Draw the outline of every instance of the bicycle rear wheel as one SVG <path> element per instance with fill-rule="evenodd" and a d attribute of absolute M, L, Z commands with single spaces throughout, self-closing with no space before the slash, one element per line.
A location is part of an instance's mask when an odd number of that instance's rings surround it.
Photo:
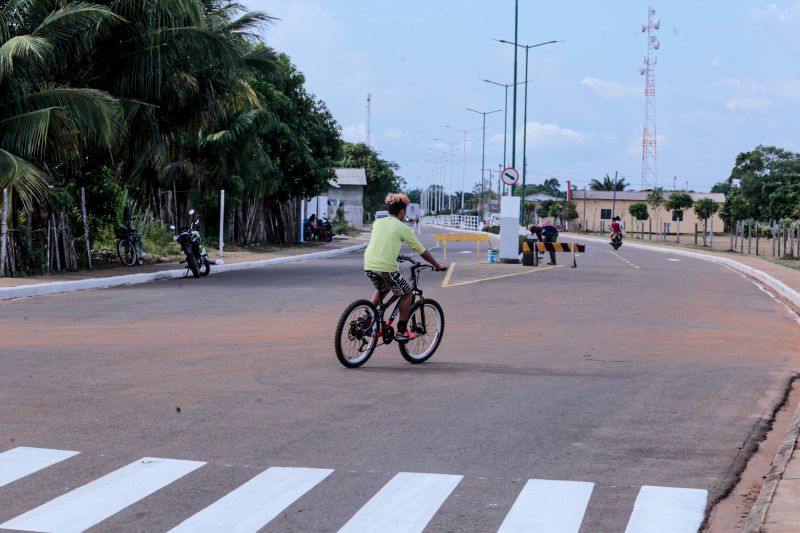
<path fill-rule="evenodd" d="M 136 262 L 136 251 L 135 247 L 131 241 L 127 239 L 120 239 L 117 244 L 117 250 L 120 261 L 126 266 L 133 266 Z"/>
<path fill-rule="evenodd" d="M 363 365 L 373 353 L 377 345 L 377 335 L 378 313 L 376 308 L 370 301 L 361 299 L 351 303 L 340 316 L 337 326 L 334 341 L 336 354 L 340 363 L 346 367 L 353 368 Z"/>
<path fill-rule="evenodd" d="M 442 339 L 445 323 L 444 314 L 440 304 L 434 300 L 425 298 L 424 302 L 418 302 L 413 305 L 410 311 L 408 323 L 408 330 L 416 335 L 415 339 L 405 342 L 399 343 L 399 348 L 402 355 L 408 362 L 416 364 L 427 361 L 436 351 Z"/>

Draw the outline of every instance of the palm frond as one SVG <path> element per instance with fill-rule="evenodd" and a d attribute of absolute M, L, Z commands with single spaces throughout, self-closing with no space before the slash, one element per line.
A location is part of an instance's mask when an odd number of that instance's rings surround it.
<path fill-rule="evenodd" d="M 46 203 L 49 194 L 48 177 L 46 173 L 32 164 L 8 151 L 0 149 L 0 189 L 8 188 L 14 191 L 27 210 L 33 210 L 34 205 L 38 203 Z"/>
<path fill-rule="evenodd" d="M 108 8 L 100 5 L 80 2 L 72 2 L 50 13 L 33 32 L 34 36 L 44 38 L 51 42 L 65 55 L 73 55 L 79 52 L 89 50 L 97 38 L 108 34 L 112 26 L 107 22 L 123 22 L 123 18 Z"/>
<path fill-rule="evenodd" d="M 40 90 L 28 96 L 26 102 L 30 109 L 37 109 L 54 107 L 62 109 L 75 124 L 81 135 L 90 142 L 107 147 L 111 147 L 123 131 L 124 125 L 124 120 L 119 101 L 106 92 L 94 89 L 66 87 L 51 84 L 40 87 Z"/>
<path fill-rule="evenodd" d="M 13 116 L 4 120 L 0 121 L 0 148 L 8 150 L 24 158 L 35 159 L 40 159 L 44 154 L 47 144 L 51 118 L 56 108 L 45 108 L 34 111 Z"/>
<path fill-rule="evenodd" d="M 46 38 L 30 35 L 19 35 L 11 38 L 5 41 L 0 47 L 0 80 L 7 77 L 13 72 L 15 59 L 24 58 L 43 67 L 53 49 L 52 45 Z"/>

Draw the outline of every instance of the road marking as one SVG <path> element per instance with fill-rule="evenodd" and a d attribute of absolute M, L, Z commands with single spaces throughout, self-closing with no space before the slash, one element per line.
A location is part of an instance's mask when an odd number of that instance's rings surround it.
<path fill-rule="evenodd" d="M 640 267 L 632 263 L 628 260 L 622 256 L 618 255 L 616 251 L 612 251 L 608 252 L 610 253 L 620 260 L 632 267 L 636 269 L 640 269 Z"/>
<path fill-rule="evenodd" d="M 538 533 L 578 533 L 594 486 L 593 483 L 584 482 L 531 479 L 525 485 L 497 533 L 520 533 L 534 531 Z"/>
<path fill-rule="evenodd" d="M 665 260 L 673 262 L 679 262 L 680 260 L 681 259 L 673 258 L 668 258 Z"/>
<path fill-rule="evenodd" d="M 448 269 L 445 277 L 442 283 L 442 287 L 447 287 L 449 284 L 450 279 L 454 270 L 456 266 L 456 262 L 452 262 L 454 263 L 451 263 Z"/>
<path fill-rule="evenodd" d="M 515 276 L 525 275 L 557 268 L 561 268 L 566 265 L 556 265 L 552 266 L 532 268 L 527 268 L 523 271 L 509 274 L 499 275 L 487 277 L 475 280 L 453 283 L 449 283 L 450 278 L 446 277 L 442 284 L 442 288 L 449 288 L 482 282 L 505 278 Z"/>
<path fill-rule="evenodd" d="M 211 532 L 222 531 L 236 533 L 257 532 L 285 509 L 332 473 L 330 469 L 271 467 L 174 528 L 170 532 Z"/>
<path fill-rule="evenodd" d="M 154 458 L 143 458 L 94 481 L 93 481 L 2 524 L 0 528 L 24 530 L 29 531 L 66 533 L 83 531 L 95 525 L 154 492 L 202 466 L 205 462 Z"/>
<path fill-rule="evenodd" d="M 79 454 L 81 452 L 50 449 L 27 447 L 17 447 L 0 454 L 0 487 L 27 476 L 40 470 Z"/>
<path fill-rule="evenodd" d="M 633 510 L 625 533 L 695 533 L 703 521 L 707 497 L 707 490 L 650 486 L 642 486 L 636 499 Z"/>
<path fill-rule="evenodd" d="M 400 472 L 393 478 L 363 507 L 345 524 L 339 533 L 382 533 L 388 531 L 395 533 L 410 533 L 421 532 L 432 518 L 438 509 L 462 479 L 462 475 L 450 475 Z"/>

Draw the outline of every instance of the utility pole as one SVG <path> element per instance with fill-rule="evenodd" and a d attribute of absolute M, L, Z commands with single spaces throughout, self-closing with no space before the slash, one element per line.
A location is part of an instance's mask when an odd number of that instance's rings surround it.
<path fill-rule="evenodd" d="M 660 43 L 654 32 L 660 29 L 660 21 L 654 17 L 656 12 L 650 0 L 648 7 L 648 23 L 641 26 L 641 32 L 647 34 L 647 53 L 639 73 L 645 77 L 645 86 L 644 93 L 646 97 L 642 144 L 642 163 L 641 186 L 642 190 L 657 186 L 657 150 L 656 117 L 656 97 L 655 68 L 657 63 L 656 52 L 660 47 Z"/>
<path fill-rule="evenodd" d="M 511 166 L 516 168 L 516 121 L 517 99 L 517 73 L 518 43 L 518 30 L 519 0 L 515 0 L 514 40 L 514 57 L 513 80 L 513 101 L 512 124 L 512 155 Z"/>
<path fill-rule="evenodd" d="M 615 175 L 613 189 L 612 211 L 612 220 L 615 215 L 615 211 L 616 195 L 617 191 L 618 175 L 618 171 L 615 171 Z"/>

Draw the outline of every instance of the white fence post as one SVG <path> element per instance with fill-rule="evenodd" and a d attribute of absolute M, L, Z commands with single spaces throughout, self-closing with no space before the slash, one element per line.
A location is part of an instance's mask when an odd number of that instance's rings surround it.
<path fill-rule="evenodd" d="M 220 195 L 220 213 L 219 236 L 219 256 L 224 258 L 224 219 L 225 197 L 225 190 L 221 190 Z"/>

